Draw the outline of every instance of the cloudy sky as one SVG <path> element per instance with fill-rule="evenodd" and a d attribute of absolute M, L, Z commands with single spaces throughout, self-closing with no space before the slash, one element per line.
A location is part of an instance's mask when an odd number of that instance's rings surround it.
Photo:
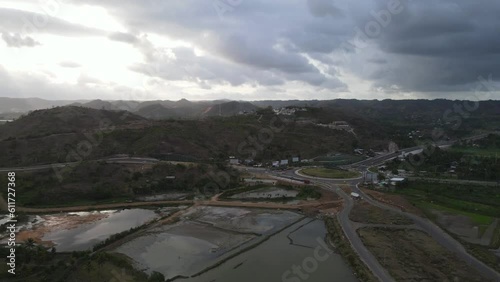
<path fill-rule="evenodd" d="M 401 98 L 500 99 L 500 2 L 493 0 L 474 1 L 468 0 L 270 0 L 106 0 L 0 0 L 0 97 L 38 97 L 48 99 L 176 100 L 180 99 L 203 100 L 226 98 L 238 100 L 289 99 L 324 99 L 347 98 L 366 99 Z"/>

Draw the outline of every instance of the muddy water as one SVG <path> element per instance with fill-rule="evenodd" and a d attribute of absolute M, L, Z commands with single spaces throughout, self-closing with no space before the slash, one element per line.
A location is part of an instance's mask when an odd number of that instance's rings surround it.
<path fill-rule="evenodd" d="M 101 211 L 101 213 L 109 213 L 109 216 L 91 223 L 83 224 L 75 228 L 59 230 L 45 234 L 43 238 L 44 241 L 52 241 L 55 245 L 58 251 L 64 252 L 69 251 L 78 251 L 90 249 L 96 244 L 106 239 L 111 235 L 125 231 L 131 228 L 139 226 L 156 217 L 155 211 L 143 209 L 125 209 L 127 210 L 115 211 Z"/>
<path fill-rule="evenodd" d="M 168 278 L 172 278 L 178 275 L 189 276 L 199 272 L 215 264 L 231 254 L 237 253 L 239 249 L 258 242 L 265 236 L 276 232 L 300 219 L 301 215 L 287 211 L 273 211 L 251 210 L 236 208 L 212 207 L 198 207 L 185 214 L 185 219 L 175 224 L 158 227 L 148 231 L 145 235 L 127 242 L 115 250 L 128 256 L 134 260 L 136 267 L 149 273 L 156 271 L 163 273 Z"/>
<path fill-rule="evenodd" d="M 351 282 L 357 281 L 347 264 L 340 255 L 333 253 L 327 253 L 324 243 L 324 238 L 327 232 L 323 222 L 318 220 L 305 219 L 284 230 L 250 251 L 241 254 L 213 269 L 197 277 L 175 280 L 186 282 L 240 282 L 269 281 L 298 282 L 303 281 L 326 282 L 336 281 Z"/>

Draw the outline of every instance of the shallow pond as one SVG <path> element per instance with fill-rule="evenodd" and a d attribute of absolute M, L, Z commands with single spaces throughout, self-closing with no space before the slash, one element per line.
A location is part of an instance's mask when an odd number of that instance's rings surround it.
<path fill-rule="evenodd" d="M 236 282 L 272 281 L 295 282 L 303 281 L 326 282 L 336 281 L 349 282 L 358 281 L 347 264 L 339 254 L 327 252 L 328 248 L 324 241 L 326 231 L 323 221 L 306 219 L 279 233 L 255 248 L 241 254 L 213 269 L 208 271 L 197 277 L 177 280 L 175 281 L 198 282 Z"/>
<path fill-rule="evenodd" d="M 293 274 L 293 265 L 302 266 L 306 260 L 306 270 L 315 270 L 303 273 L 309 277 L 308 281 L 320 282 L 333 280 L 351 282 L 356 280 L 348 266 L 338 254 L 331 253 L 324 241 L 326 231 L 323 221 L 304 217 L 299 214 L 288 211 L 210 207 L 198 207 L 188 212 L 185 218 L 176 224 L 159 227 L 149 231 L 145 235 L 128 242 L 114 250 L 130 257 L 135 261 L 136 267 L 149 273 L 156 271 L 163 273 L 167 279 L 178 277 L 175 281 L 209 282 L 222 281 L 240 282 L 269 281 L 285 281 L 296 282 L 297 274 Z M 321 254 L 321 261 L 311 262 L 315 255 Z M 197 277 L 187 278 L 197 274 Z"/>
<path fill-rule="evenodd" d="M 89 223 L 85 223 L 69 229 L 61 229 L 45 233 L 41 240 L 46 241 L 50 241 L 55 244 L 56 249 L 63 252 L 70 251 L 78 251 L 90 249 L 96 244 L 104 240 L 113 235 L 141 225 L 157 217 L 156 213 L 152 210 L 140 209 L 126 209 L 118 211 L 102 211 L 98 213 L 107 213 L 107 216 Z M 66 216 L 85 216 L 86 213 L 70 213 Z"/>

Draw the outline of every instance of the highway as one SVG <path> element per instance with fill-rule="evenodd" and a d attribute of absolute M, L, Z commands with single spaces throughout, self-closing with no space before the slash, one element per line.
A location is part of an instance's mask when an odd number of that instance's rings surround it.
<path fill-rule="evenodd" d="M 398 152 L 388 153 L 371 158 L 349 165 L 350 168 L 355 168 L 363 170 L 372 166 L 378 165 L 382 164 L 387 161 L 397 157 L 403 153 L 408 153 L 424 149 L 425 144 L 424 145 L 416 146 L 399 150 Z M 439 147 L 444 147 L 452 145 L 460 140 L 452 140 L 449 141 L 443 140 L 432 143 L 432 145 L 436 145 Z M 489 133 L 486 133 L 464 138 L 459 139 L 461 140 L 467 140 L 471 141 L 480 139 L 486 137 Z M 500 134 L 500 132 L 491 132 L 491 134 Z"/>

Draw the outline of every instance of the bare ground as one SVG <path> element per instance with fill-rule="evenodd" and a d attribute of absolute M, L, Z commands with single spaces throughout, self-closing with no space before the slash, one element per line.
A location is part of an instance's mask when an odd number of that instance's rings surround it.
<path fill-rule="evenodd" d="M 402 215 L 396 213 L 376 207 L 365 201 L 359 200 L 361 201 L 355 201 L 354 207 L 348 217 L 353 221 L 362 223 L 377 224 L 387 224 L 404 225 L 408 225 L 413 224 L 412 220 Z"/>
<path fill-rule="evenodd" d="M 452 282 L 487 281 L 480 273 L 463 261 L 458 258 L 452 253 L 446 250 L 425 233 L 419 230 L 405 229 L 367 228 L 362 228 L 357 231 L 364 243 L 396 281 L 448 281 Z"/>
<path fill-rule="evenodd" d="M 368 189 L 363 189 L 363 192 L 369 195 L 376 200 L 380 202 L 400 208 L 403 211 L 415 214 L 422 217 L 426 217 L 425 216 L 422 211 L 413 205 L 406 199 L 403 196 L 385 193 L 380 192 Z"/>

